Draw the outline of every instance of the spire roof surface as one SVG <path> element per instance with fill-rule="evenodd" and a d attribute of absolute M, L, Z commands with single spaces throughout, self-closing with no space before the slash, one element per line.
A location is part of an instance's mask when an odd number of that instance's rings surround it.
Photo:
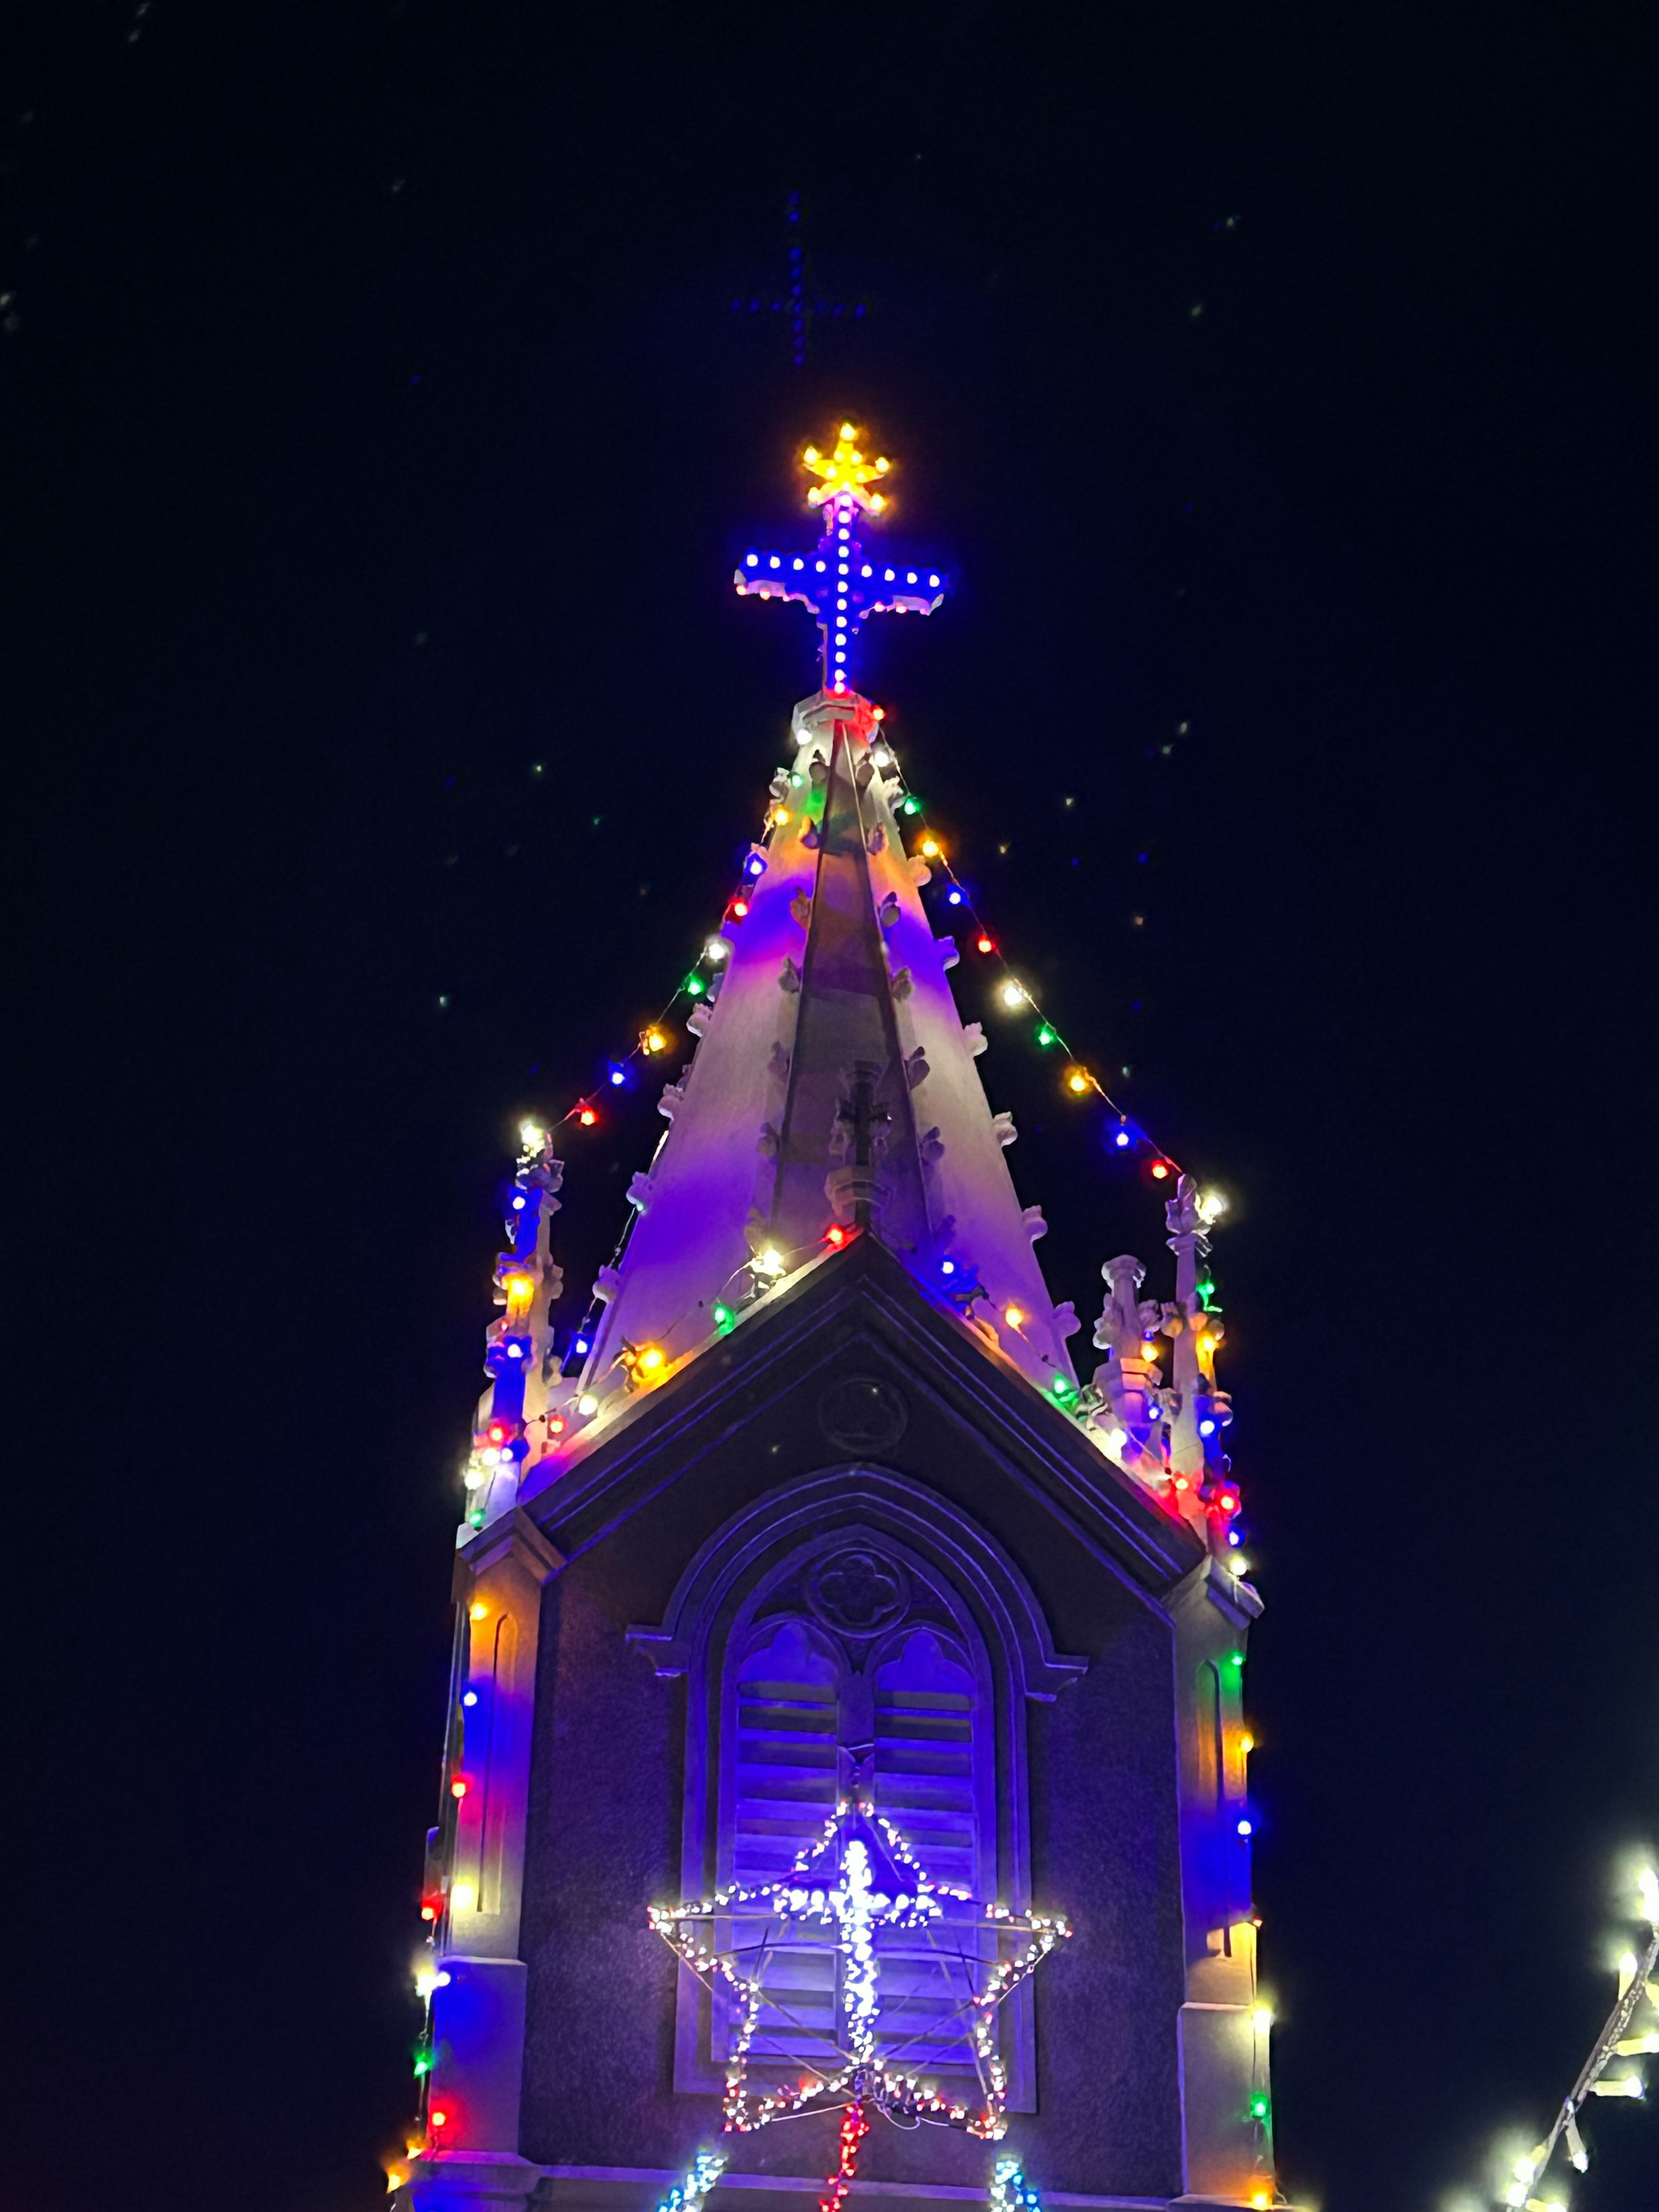
<path fill-rule="evenodd" d="M 960 1018 L 947 977 L 956 947 L 934 937 L 921 898 L 927 863 L 906 856 L 877 722 L 866 699 L 821 691 L 794 709 L 795 760 L 746 895 L 748 914 L 724 926 L 732 947 L 714 994 L 691 1018 L 700 1042 L 688 1069 L 663 1092 L 669 1127 L 650 1167 L 629 1194 L 639 1216 L 618 1267 L 600 1279 L 605 1306 L 584 1374 L 587 1389 L 600 1390 L 627 1346 L 653 1344 L 674 1364 L 710 1339 L 749 1297 L 855 1233 L 878 1237 L 931 1297 L 957 1310 L 1040 1389 L 1074 1381 L 1064 1340 L 1070 1309 L 1056 1313 L 1032 1248 L 1042 1217 L 1019 1205 L 975 1062 L 983 1039 Z"/>

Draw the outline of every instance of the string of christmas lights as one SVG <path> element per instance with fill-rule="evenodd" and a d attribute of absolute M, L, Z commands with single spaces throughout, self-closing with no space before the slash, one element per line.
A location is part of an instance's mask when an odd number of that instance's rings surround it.
<path fill-rule="evenodd" d="M 945 902 L 969 921 L 975 950 L 995 959 L 1002 977 L 995 996 L 1006 1012 L 1026 1012 L 1033 1019 L 1032 1039 L 1043 1052 L 1057 1049 L 1066 1063 L 1061 1082 L 1067 1095 L 1079 1098 L 1094 1096 L 1115 1119 L 1109 1150 L 1145 1157 L 1149 1178 L 1155 1183 L 1173 1183 L 1183 1172 L 1179 1161 L 1132 1117 L 1070 1043 L 1059 1024 L 1048 1016 L 1033 989 L 1017 975 L 938 837 L 928 830 L 923 802 L 908 786 L 892 745 L 883 732 L 872 747 L 872 759 L 900 792 L 894 811 L 919 830 L 916 854 L 949 884 Z M 747 918 L 749 884 L 765 871 L 769 838 L 790 819 L 775 787 L 780 781 L 799 787 L 804 780 L 794 771 L 779 770 L 763 813 L 761 838 L 750 848 L 738 886 L 726 903 L 720 929 L 709 936 L 690 970 L 628 1051 L 607 1063 L 607 1084 L 615 1090 L 630 1087 L 634 1068 L 669 1050 L 671 1023 L 683 1001 L 694 1008 L 717 995 L 719 971 L 732 952 L 729 928 Z M 573 1122 L 586 1129 L 602 1119 L 595 1093 L 583 1092 L 548 1127 L 550 1133 Z M 571 1335 L 565 1358 L 585 1359 L 593 1340 L 599 1301 L 591 1296 L 580 1322 Z M 630 1208 L 606 1267 L 619 1268 L 636 1218 Z M 1216 1193 L 1205 1194 L 1212 1222 L 1224 1204 Z M 885 721 L 884 709 L 872 709 L 878 722 Z M 957 1288 L 958 1297 L 969 1292 L 966 1283 Z M 1012 1325 L 1018 1328 L 1023 1317 L 1016 1312 Z"/>
<path fill-rule="evenodd" d="M 1550 2131 L 1537 2147 L 1516 2160 L 1498 2202 L 1516 2212 L 1568 2212 L 1565 2200 L 1536 2194 L 1559 2147 L 1565 2145 L 1569 2162 L 1580 2173 L 1588 2170 L 1590 2157 L 1578 2124 L 1579 2114 L 1590 2096 L 1639 2100 L 1645 2095 L 1645 2081 L 1635 2067 L 1628 2064 L 1616 2078 L 1607 2078 L 1613 2060 L 1659 2055 L 1659 2020 L 1641 2033 L 1630 2033 L 1642 2004 L 1659 2008 L 1659 1875 L 1646 1867 L 1638 1875 L 1640 1911 L 1650 1935 L 1641 1954 L 1628 1952 L 1619 1960 L 1619 1996 L 1571 2089 L 1563 2101 Z"/>

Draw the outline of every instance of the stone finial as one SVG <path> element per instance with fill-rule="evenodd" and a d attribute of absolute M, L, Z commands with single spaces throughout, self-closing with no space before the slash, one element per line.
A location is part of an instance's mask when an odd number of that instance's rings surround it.
<path fill-rule="evenodd" d="M 1218 1433 L 1231 1419 L 1231 1401 L 1214 1384 L 1214 1355 L 1224 1333 L 1220 1316 L 1209 1312 L 1199 1291 L 1199 1271 L 1210 1249 L 1208 1230 L 1215 1215 L 1206 1206 L 1191 1176 L 1180 1176 L 1175 1197 L 1166 1203 L 1167 1241 L 1176 1261 L 1176 1299 L 1168 1310 L 1164 1328 L 1173 1345 L 1170 1457 L 1172 1472 L 1193 1490 L 1208 1498 L 1206 1485 L 1226 1468 Z"/>
<path fill-rule="evenodd" d="M 1209 1253 L 1208 1223 L 1194 1177 L 1183 1173 L 1179 1176 L 1176 1195 L 1165 1204 L 1167 1243 L 1176 1257 L 1176 1304 L 1183 1312 L 1190 1311 L 1190 1302 L 1196 1295 L 1198 1263 Z"/>
<path fill-rule="evenodd" d="M 1103 1264 L 1101 1273 L 1108 1285 L 1107 1296 L 1092 1337 L 1095 1346 L 1109 1356 L 1095 1374 L 1118 1425 L 1125 1433 L 1124 1464 L 1148 1471 L 1159 1465 L 1152 1440 L 1160 1414 L 1155 1394 L 1160 1382 L 1158 1370 L 1146 1352 L 1145 1309 L 1139 1294 L 1146 1270 L 1134 1255 L 1121 1255 Z"/>

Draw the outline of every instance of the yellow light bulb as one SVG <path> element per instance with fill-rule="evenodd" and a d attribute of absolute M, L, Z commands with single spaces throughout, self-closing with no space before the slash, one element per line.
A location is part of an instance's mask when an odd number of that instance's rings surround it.
<path fill-rule="evenodd" d="M 1267 2033 L 1273 2024 L 1274 2016 L 1271 2008 L 1266 2006 L 1258 2006 L 1253 2010 L 1251 2017 L 1253 2027 L 1258 2033 Z"/>
<path fill-rule="evenodd" d="M 856 428 L 853 423 L 845 422 L 841 425 L 840 436 L 842 440 L 851 441 L 856 435 Z"/>
<path fill-rule="evenodd" d="M 660 1053 L 665 1048 L 666 1040 L 659 1030 L 653 1028 L 646 1032 L 642 1041 L 647 1052 L 653 1054 Z"/>
<path fill-rule="evenodd" d="M 477 1908 L 477 1892 L 475 1885 L 470 1882 L 464 1881 L 453 1884 L 450 1893 L 451 1911 L 471 1913 Z"/>
<path fill-rule="evenodd" d="M 1255 1741 L 1252 1735 L 1247 1733 L 1239 1737 L 1239 1747 L 1242 1753 L 1248 1756 L 1255 1749 Z"/>
<path fill-rule="evenodd" d="M 489 1610 L 487 1605 L 481 1601 L 472 1603 L 469 1609 L 469 1618 L 475 1622 L 480 1622 L 488 1618 Z"/>
<path fill-rule="evenodd" d="M 1009 1326 L 1017 1329 L 1022 1325 L 1025 1317 L 1022 1310 L 1015 1306 L 1010 1306 L 1006 1310 L 1005 1317 Z"/>
<path fill-rule="evenodd" d="M 641 1349 L 638 1357 L 638 1365 L 642 1371 L 651 1372 L 660 1369 L 665 1363 L 665 1354 L 662 1347 L 653 1345 L 647 1345 Z"/>
<path fill-rule="evenodd" d="M 817 461 L 821 458 L 818 450 L 816 447 L 809 445 L 805 450 L 803 455 L 804 461 L 810 465 Z"/>
<path fill-rule="evenodd" d="M 1090 1079 L 1085 1071 L 1080 1068 L 1074 1068 L 1067 1075 L 1066 1081 L 1068 1089 L 1075 1095 L 1082 1095 L 1090 1089 Z"/>

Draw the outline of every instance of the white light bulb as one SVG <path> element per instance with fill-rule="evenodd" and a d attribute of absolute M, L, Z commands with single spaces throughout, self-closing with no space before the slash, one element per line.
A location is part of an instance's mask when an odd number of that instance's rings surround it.
<path fill-rule="evenodd" d="M 471 1912 L 476 1910 L 477 1902 L 477 1892 L 475 1885 L 466 1881 L 453 1884 L 450 1893 L 450 1901 L 453 1911 Z"/>
<path fill-rule="evenodd" d="M 592 1416 L 599 1408 L 599 1399 L 591 1394 L 584 1394 L 577 1400 L 577 1411 L 584 1416 Z"/>
<path fill-rule="evenodd" d="M 729 942 L 721 936 L 714 936 L 707 943 L 704 949 L 705 956 L 711 963 L 718 963 L 724 961 L 729 955 L 731 949 Z"/>

